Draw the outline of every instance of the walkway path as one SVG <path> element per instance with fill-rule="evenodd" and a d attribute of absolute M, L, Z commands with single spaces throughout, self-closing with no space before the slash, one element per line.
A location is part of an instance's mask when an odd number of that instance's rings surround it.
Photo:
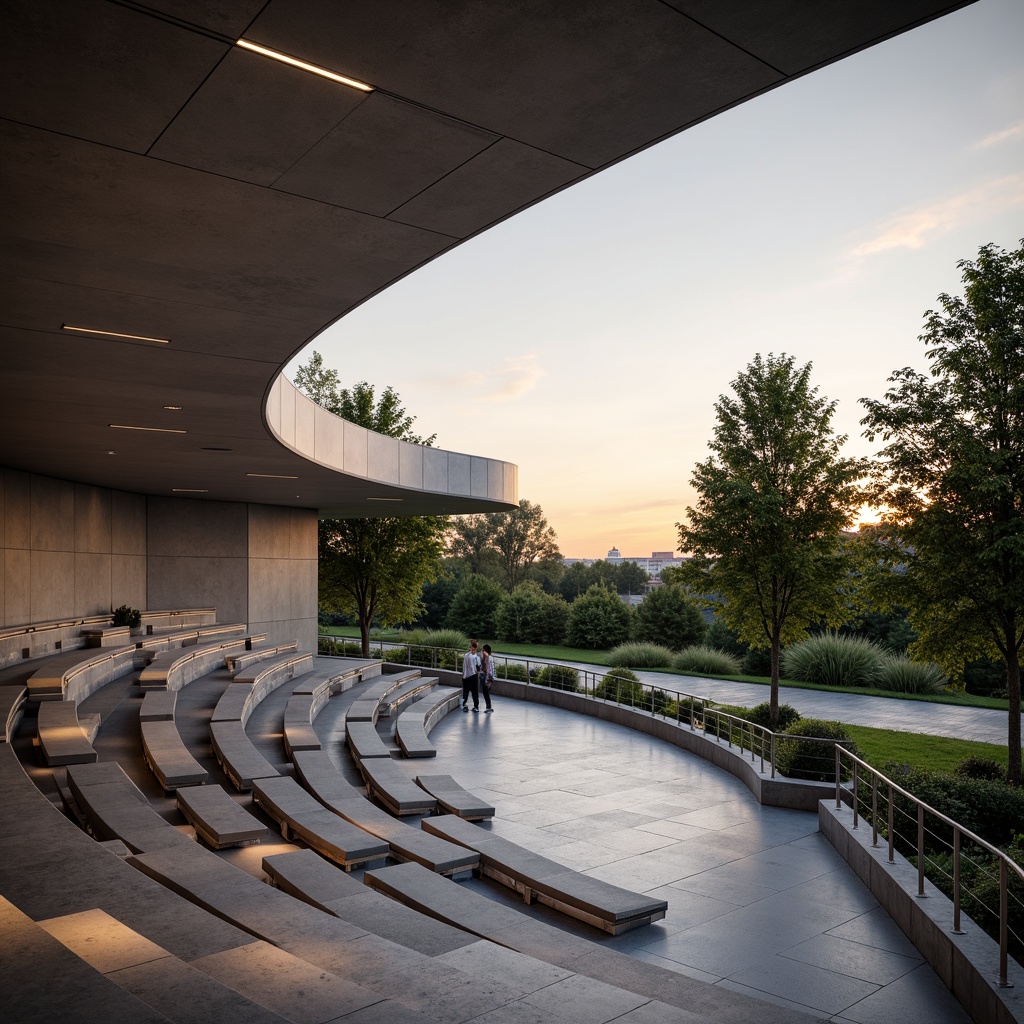
<path fill-rule="evenodd" d="M 1000 710 L 962 707 L 918 701 L 782 687 L 779 700 L 796 708 L 802 716 L 841 721 L 847 724 L 866 726 L 1007 745 L 1007 712 Z M 636 675 L 646 684 L 710 698 L 718 702 L 750 707 L 770 699 L 768 685 L 637 670 Z M 572 667 L 587 671 L 608 671 L 597 666 L 571 662 Z"/>

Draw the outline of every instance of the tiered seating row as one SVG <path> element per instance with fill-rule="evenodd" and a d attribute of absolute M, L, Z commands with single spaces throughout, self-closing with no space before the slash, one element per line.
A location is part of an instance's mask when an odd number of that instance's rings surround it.
<path fill-rule="evenodd" d="M 458 707 L 461 697 L 460 691 L 454 688 L 443 687 L 404 709 L 397 719 L 395 737 L 405 757 L 434 757 L 438 752 L 427 736 L 435 724 L 451 711 Z"/>
<path fill-rule="evenodd" d="M 142 690 L 177 690 L 223 665 L 228 657 L 244 651 L 251 651 L 253 644 L 265 638 L 266 634 L 235 635 L 240 631 L 244 634 L 244 627 L 230 627 L 231 634 L 228 638 L 202 645 L 162 650 L 156 654 L 151 662 L 140 674 L 139 685 Z"/>
<path fill-rule="evenodd" d="M 434 798 L 445 813 L 452 814 L 469 821 L 476 821 L 495 817 L 495 808 L 485 803 L 458 784 L 451 775 L 421 775 L 416 777 L 416 783 Z"/>
<path fill-rule="evenodd" d="M 58 701 L 46 700 L 39 705 L 37 727 L 38 741 L 46 763 L 51 766 L 59 766 L 91 763 L 98 761 L 98 755 L 92 745 L 101 723 L 99 714 L 79 716 L 77 705 L 72 701 Z"/>
<path fill-rule="evenodd" d="M 401 861 L 414 860 L 431 871 L 446 875 L 456 875 L 470 871 L 479 864 L 479 855 L 458 845 L 428 834 L 399 820 L 371 803 L 363 794 L 344 779 L 326 752 L 320 751 L 296 752 L 294 763 L 297 776 L 305 788 L 329 810 L 388 844 L 392 858 Z"/>
<path fill-rule="evenodd" d="M 10 742 L 16 733 L 23 717 L 28 695 L 28 688 L 23 685 L 0 686 L 0 742 Z"/>
<path fill-rule="evenodd" d="M 366 722 L 375 723 L 386 707 L 390 707 L 390 703 L 385 703 L 386 698 L 405 684 L 415 682 L 415 692 L 424 687 L 436 685 L 437 679 L 421 679 L 420 669 L 413 669 L 402 673 L 390 674 L 368 688 L 346 711 L 346 724 L 353 722 Z"/>
<path fill-rule="evenodd" d="M 296 750 L 320 750 L 320 741 L 313 726 L 316 717 L 332 696 L 348 690 L 362 679 L 379 674 L 380 662 L 359 662 L 349 661 L 340 663 L 330 658 L 331 665 L 326 673 L 310 673 L 295 687 L 285 709 L 283 727 L 283 739 L 287 756 L 291 758 Z"/>

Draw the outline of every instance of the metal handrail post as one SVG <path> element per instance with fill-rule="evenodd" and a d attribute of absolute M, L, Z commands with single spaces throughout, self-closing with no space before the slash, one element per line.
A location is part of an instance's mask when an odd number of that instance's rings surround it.
<path fill-rule="evenodd" d="M 888 862 L 894 865 L 894 817 L 893 794 L 893 787 L 891 781 L 888 787 L 887 833 L 888 831 Z"/>
<path fill-rule="evenodd" d="M 775 734 L 773 730 L 771 734 L 771 748 L 770 752 L 771 772 L 770 778 L 774 779 L 776 771 L 776 763 Z"/>
<path fill-rule="evenodd" d="M 853 822 L 852 827 L 855 831 L 859 826 L 859 781 L 858 766 L 855 761 L 853 765 L 852 784 Z"/>
<path fill-rule="evenodd" d="M 841 810 L 841 749 L 837 744 L 834 749 L 835 771 L 835 784 L 836 810 Z"/>
<path fill-rule="evenodd" d="M 961 864 L 960 860 L 961 846 L 961 837 L 960 830 L 955 828 L 953 832 L 953 904 L 954 908 L 953 919 L 953 934 L 964 934 L 960 927 L 961 909 Z"/>
<path fill-rule="evenodd" d="M 919 804 L 918 809 L 917 847 L 918 867 L 918 898 L 924 898 L 924 888 L 925 873 L 924 840 L 924 807 Z"/>
<path fill-rule="evenodd" d="M 999 987 L 1012 987 L 1008 979 L 1008 867 L 1005 859 L 1000 859 L 1000 912 L 999 935 L 1000 954 L 999 965 Z"/>
<path fill-rule="evenodd" d="M 872 844 L 873 848 L 878 848 L 878 805 L 877 798 L 878 794 L 877 777 L 873 772 L 872 777 Z"/>

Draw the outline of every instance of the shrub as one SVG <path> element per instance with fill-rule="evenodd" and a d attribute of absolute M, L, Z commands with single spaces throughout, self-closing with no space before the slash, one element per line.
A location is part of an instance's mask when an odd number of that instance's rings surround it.
<path fill-rule="evenodd" d="M 126 604 L 123 605 L 114 610 L 112 614 L 112 624 L 115 626 L 128 626 L 132 628 L 138 628 L 141 624 L 141 612 L 137 609 L 133 608 Z"/>
<path fill-rule="evenodd" d="M 446 628 L 435 630 L 427 630 L 420 634 L 419 643 L 425 646 L 435 648 L 445 648 L 461 652 L 468 651 L 470 639 L 459 629 Z"/>
<path fill-rule="evenodd" d="M 535 675 L 534 682 L 538 685 L 571 692 L 579 692 L 577 670 L 569 666 L 561 665 L 548 665 Z"/>
<path fill-rule="evenodd" d="M 639 678 L 636 674 L 625 667 L 615 667 L 605 674 L 605 680 L 615 679 L 632 683 L 639 683 Z"/>
<path fill-rule="evenodd" d="M 485 637 L 495 636 L 495 615 L 504 592 L 498 584 L 483 575 L 472 574 L 466 576 L 455 593 L 450 604 L 444 621 L 446 627 L 461 631 L 470 636 Z"/>
<path fill-rule="evenodd" d="M 561 644 L 564 638 L 569 612 L 569 605 L 560 597 L 545 593 L 536 582 L 529 581 L 517 587 L 513 593 L 503 595 L 495 611 L 495 627 L 497 639 L 507 642 L 521 643 Z"/>
<path fill-rule="evenodd" d="M 354 657 L 362 657 L 362 648 L 360 642 L 348 641 L 340 638 L 326 637 L 318 637 L 318 653 L 324 655 Z"/>
<path fill-rule="evenodd" d="M 735 675 L 740 673 L 740 663 L 738 658 L 719 650 L 702 645 L 688 648 L 679 653 L 674 659 L 673 664 L 676 669 L 683 672 L 708 675 Z"/>
<path fill-rule="evenodd" d="M 904 655 L 885 657 L 876 678 L 876 684 L 879 688 L 903 693 L 924 694 L 936 694 L 946 691 L 949 680 L 939 665 L 933 662 L 914 662 Z"/>
<path fill-rule="evenodd" d="M 595 689 L 594 696 L 600 699 L 608 700 L 623 705 L 633 707 L 640 707 L 649 706 L 649 699 L 642 685 L 636 675 L 627 669 L 620 668 L 606 675 Z"/>
<path fill-rule="evenodd" d="M 839 686 L 868 686 L 874 683 L 887 656 L 878 646 L 860 637 L 842 636 L 832 632 L 824 632 L 786 649 L 782 656 L 782 671 L 786 677 L 807 682 Z"/>
<path fill-rule="evenodd" d="M 969 757 L 955 767 L 955 774 L 959 776 L 974 779 L 1005 782 L 1007 777 L 1006 769 L 998 762 L 992 759 L 977 757 Z"/>
<path fill-rule="evenodd" d="M 794 708 L 787 704 L 780 704 L 778 708 L 778 721 L 774 731 L 780 732 L 787 731 L 798 722 L 802 720 L 800 713 Z M 744 716 L 753 723 L 771 729 L 770 718 L 770 702 L 763 702 L 748 710 Z"/>
<path fill-rule="evenodd" d="M 700 609 L 681 586 L 664 585 L 651 590 L 636 609 L 635 635 L 637 640 L 649 642 L 676 651 L 702 642 L 706 628 Z"/>
<path fill-rule="evenodd" d="M 673 652 L 666 647 L 654 643 L 644 642 L 626 642 L 618 645 L 610 653 L 610 664 L 617 667 L 640 668 L 655 668 L 671 666 L 673 659 Z"/>
<path fill-rule="evenodd" d="M 525 682 L 529 680 L 528 672 L 525 665 L 515 662 L 504 664 L 499 664 L 495 662 L 495 676 L 500 679 L 504 679 Z"/>
<path fill-rule="evenodd" d="M 769 677 L 771 673 L 771 651 L 758 648 L 749 648 L 743 656 L 741 664 L 741 672 L 745 675 L 761 677 Z"/>
<path fill-rule="evenodd" d="M 835 760 L 833 742 L 851 739 L 842 723 L 815 719 L 801 719 L 776 740 L 775 761 L 777 770 L 787 777 L 811 780 L 830 781 L 835 780 Z M 855 754 L 860 754 L 854 742 L 844 743 L 844 748 Z M 812 742 L 808 739 L 803 740 L 789 737 L 803 737 L 829 740 L 833 743 Z"/>
<path fill-rule="evenodd" d="M 570 646 L 599 650 L 613 648 L 629 639 L 632 609 L 613 592 L 599 585 L 593 585 L 571 605 L 566 632 L 566 640 Z"/>

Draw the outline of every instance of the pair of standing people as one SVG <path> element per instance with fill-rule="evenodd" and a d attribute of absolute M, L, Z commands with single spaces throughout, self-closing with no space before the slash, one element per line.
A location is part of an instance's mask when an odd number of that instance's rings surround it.
<path fill-rule="evenodd" d="M 468 712 L 468 700 L 472 696 L 474 713 L 479 711 L 479 692 L 481 682 L 486 706 L 485 713 L 493 713 L 490 694 L 491 683 L 494 678 L 493 661 L 490 645 L 484 644 L 482 654 L 478 652 L 478 645 L 475 640 L 470 642 L 470 649 L 463 659 L 463 668 L 462 673 L 463 681 L 462 712 Z"/>

